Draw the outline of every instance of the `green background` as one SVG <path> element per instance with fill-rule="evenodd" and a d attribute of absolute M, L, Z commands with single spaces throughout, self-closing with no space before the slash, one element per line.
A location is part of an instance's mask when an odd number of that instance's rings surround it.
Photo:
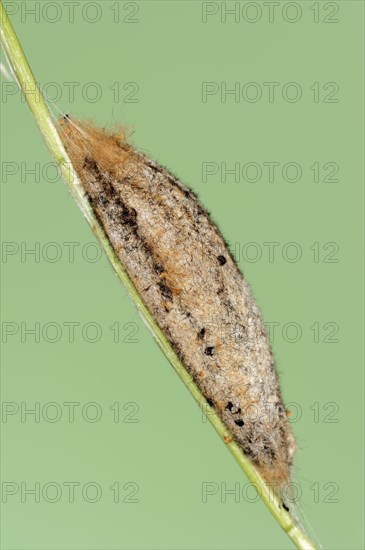
<path fill-rule="evenodd" d="M 64 2 L 58 2 L 62 18 L 52 23 L 58 13 L 51 6 L 38 18 L 23 10 L 36 4 L 24 1 L 11 18 L 38 81 L 47 87 L 49 95 L 62 94 L 51 108 L 110 127 L 120 124 L 132 129 L 134 144 L 168 167 L 197 192 L 238 254 L 239 263 L 252 287 L 267 322 L 278 323 L 273 344 L 285 400 L 289 405 L 298 446 L 293 480 L 301 486 L 300 506 L 325 549 L 363 549 L 363 372 L 362 359 L 363 311 L 362 271 L 363 263 L 363 2 L 353 1 L 330 3 L 296 2 L 302 13 L 297 23 L 286 22 L 296 14 L 282 1 L 271 23 L 263 1 L 243 10 L 263 9 L 261 18 L 253 24 L 254 11 L 245 11 L 222 22 L 221 3 L 210 3 L 219 10 L 204 23 L 200 1 L 144 1 L 136 3 L 119 2 L 119 22 L 114 20 L 118 2 L 96 2 L 103 15 L 93 24 L 94 7 L 82 14 L 80 1 L 71 24 Z M 56 402 L 63 412 L 59 421 L 50 422 L 51 408 L 37 422 L 29 415 L 22 420 L 20 412 L 2 417 L 2 499 L 11 481 L 20 489 L 2 504 L 2 549 L 281 549 L 293 547 L 261 502 L 252 502 L 253 494 L 244 492 L 247 480 L 152 339 L 106 259 L 86 261 L 80 251 L 95 239 L 60 179 L 54 183 L 42 171 L 51 159 L 27 106 L 5 78 L 1 78 L 2 232 L 2 401 L 28 407 Z M 232 164 L 280 162 L 272 183 L 265 172 L 257 183 L 228 175 L 225 183 L 218 173 L 202 181 L 203 162 Z M 263 97 L 255 103 L 229 96 L 222 102 L 220 92 L 222 84 L 257 82 Z M 35 504 L 34 496 L 22 494 L 21 482 L 29 489 L 37 482 L 43 487 L 51 481 L 63 489 L 59 502 L 49 502 L 55 494 L 52 489 Z M 329 170 L 321 168 L 319 182 L 314 182 L 312 164 L 337 163 L 339 182 L 322 181 Z M 303 175 L 298 182 L 285 181 L 281 169 L 287 162 L 299 163 Z M 95 481 L 103 492 L 99 502 L 89 503 L 82 496 L 83 485 Z M 303 97 L 295 103 L 282 98 L 283 85 L 297 81 Z M 80 410 L 89 402 L 96 402 L 103 415 L 96 423 L 84 419 Z M 103 333 L 99 341 L 91 343 L 82 338 L 82 328 L 93 321 Z M 50 331 L 37 342 L 23 331 L 37 323 Z M 202 82 L 216 82 L 219 92 L 202 101 Z M 322 89 L 329 81 L 338 83 L 337 103 L 323 101 L 332 89 Z M 126 102 L 127 82 L 138 83 L 137 102 Z M 79 483 L 73 504 L 69 500 L 65 481 Z M 218 491 L 202 502 L 202 485 L 207 481 Z M 73 423 L 69 421 L 65 402 L 79 402 Z M 280 82 L 271 103 L 264 82 Z M 302 257 L 295 262 L 287 260 L 294 249 L 286 246 L 294 241 Z M 77 322 L 74 343 L 69 342 L 66 323 Z M 121 409 L 120 422 L 114 422 L 110 406 L 117 401 Z M 56 323 L 62 332 L 58 342 L 48 342 L 55 334 L 47 323 Z M 90 101 L 93 81 L 103 91 L 98 101 Z M 114 503 L 110 485 L 120 483 L 120 502 Z M 40 247 L 39 257 L 21 255 L 21 249 Z M 74 262 L 70 262 L 66 242 L 77 243 Z M 278 242 L 273 261 L 269 260 L 267 242 Z M 110 326 L 120 324 L 120 342 L 115 342 Z M 74 98 L 70 98 L 66 82 L 78 82 Z M 126 502 L 134 487 L 138 484 L 137 502 Z M 62 251 L 58 261 L 45 261 L 54 251 Z M 40 177 L 25 173 L 39 163 Z M 319 82 L 319 102 L 309 87 Z M 241 495 L 222 494 L 236 485 Z M 6 337 L 8 327 L 17 327 L 17 334 Z M 293 331 L 295 327 L 302 332 L 296 343 Z M 119 102 L 113 95 L 117 85 L 120 90 Z M 263 257 L 252 261 L 259 250 Z"/>

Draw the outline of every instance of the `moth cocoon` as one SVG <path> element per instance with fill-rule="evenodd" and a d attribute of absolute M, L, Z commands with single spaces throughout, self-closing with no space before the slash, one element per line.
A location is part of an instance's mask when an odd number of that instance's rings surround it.
<path fill-rule="evenodd" d="M 210 405 L 214 408 L 238 444 L 270 485 L 279 488 L 290 480 L 292 461 L 296 446 L 282 399 L 274 359 L 260 312 L 247 283 L 237 266 L 220 232 L 194 193 L 164 168 L 128 144 L 123 134 L 108 133 L 91 125 L 72 121 L 67 116 L 60 120 L 60 135 L 94 211 L 117 255 L 153 317 Z"/>

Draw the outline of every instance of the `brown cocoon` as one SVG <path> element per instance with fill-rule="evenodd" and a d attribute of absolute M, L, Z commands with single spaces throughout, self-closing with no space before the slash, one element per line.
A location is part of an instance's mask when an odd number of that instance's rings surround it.
<path fill-rule="evenodd" d="M 97 217 L 120 260 L 152 315 L 209 403 L 216 411 L 242 449 L 270 485 L 279 487 L 289 480 L 295 444 L 281 395 L 275 363 L 261 315 L 248 285 L 233 259 L 221 234 L 195 195 L 167 170 L 136 150 L 125 141 L 123 134 L 109 134 L 88 124 L 74 123 L 67 117 L 60 121 L 60 135 Z"/>

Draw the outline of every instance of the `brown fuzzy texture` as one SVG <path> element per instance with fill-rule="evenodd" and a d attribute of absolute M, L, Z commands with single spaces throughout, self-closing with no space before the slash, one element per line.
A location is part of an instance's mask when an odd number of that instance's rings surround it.
<path fill-rule="evenodd" d="M 248 285 L 234 261 L 221 234 L 194 194 L 165 169 L 131 147 L 122 134 L 109 134 L 88 124 L 74 123 L 67 118 L 60 121 L 60 135 L 77 172 L 94 211 L 120 260 L 149 310 L 209 403 L 216 411 L 242 449 L 269 484 L 280 486 L 289 480 L 295 444 L 281 395 L 274 360 L 261 315 Z"/>

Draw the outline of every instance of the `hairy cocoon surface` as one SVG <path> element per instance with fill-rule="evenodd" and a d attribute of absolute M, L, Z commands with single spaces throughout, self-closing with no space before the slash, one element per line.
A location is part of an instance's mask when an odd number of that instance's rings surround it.
<path fill-rule="evenodd" d="M 274 360 L 261 315 L 248 285 L 234 261 L 221 234 L 195 195 L 167 170 L 136 150 L 126 142 L 122 134 L 109 134 L 90 125 L 73 122 L 67 117 L 60 121 L 60 136 L 77 172 L 94 211 L 119 258 L 150 312 L 210 405 L 214 408 L 237 442 L 268 483 L 279 486 L 289 480 L 295 444 L 281 395 Z"/>

